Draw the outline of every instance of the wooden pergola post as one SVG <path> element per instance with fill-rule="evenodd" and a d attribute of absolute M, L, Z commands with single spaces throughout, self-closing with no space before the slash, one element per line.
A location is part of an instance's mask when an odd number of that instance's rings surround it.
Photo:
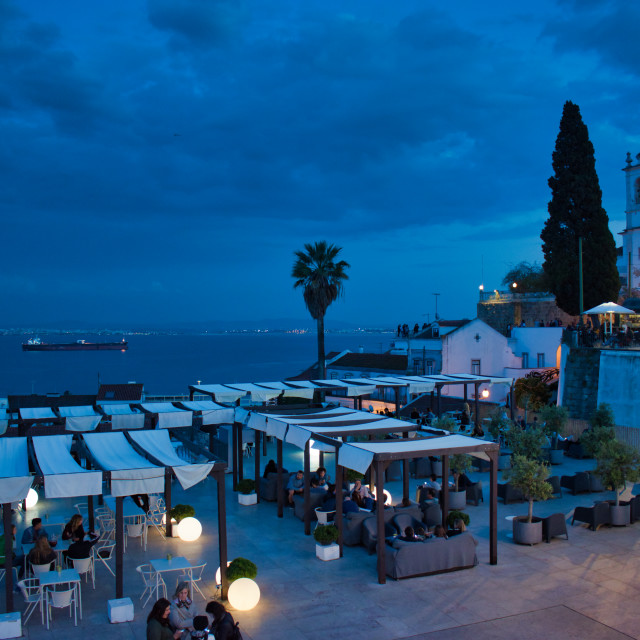
<path fill-rule="evenodd" d="M 227 541 L 226 518 L 225 478 L 224 469 L 215 471 L 214 476 L 217 483 L 218 519 L 219 547 L 219 563 L 221 574 L 221 598 L 226 599 L 228 587 L 227 570 Z"/>
<path fill-rule="evenodd" d="M 232 443 L 232 453 L 231 458 L 232 467 L 233 489 L 237 486 L 238 480 L 238 476 L 237 451 L 238 447 L 237 434 L 237 424 L 239 423 L 234 422 L 231 429 Z"/>
<path fill-rule="evenodd" d="M 303 490 L 304 504 L 304 531 L 305 535 L 310 535 L 311 531 L 310 526 L 311 519 L 310 514 L 310 440 L 306 441 L 304 451 L 304 486 Z"/>
<path fill-rule="evenodd" d="M 277 467 L 278 473 L 276 482 L 277 490 L 277 517 L 281 518 L 283 517 L 284 497 L 284 491 L 282 474 L 283 472 L 283 444 L 281 439 L 277 439 Z"/>
<path fill-rule="evenodd" d="M 257 501 L 260 502 L 260 476 L 261 478 L 260 469 L 260 450 L 261 432 L 258 430 L 254 430 L 254 442 L 255 464 L 254 468 L 255 488 L 256 493 L 257 497 Z"/>
<path fill-rule="evenodd" d="M 442 455 L 442 477 L 441 498 L 442 520 L 442 525 L 447 529 L 447 518 L 449 510 L 449 487 L 448 483 L 449 471 L 449 455 Z"/>
<path fill-rule="evenodd" d="M 386 584 L 385 540 L 384 499 L 384 464 L 382 460 L 376 461 L 376 507 L 377 529 L 377 558 L 378 584 Z"/>
<path fill-rule="evenodd" d="M 474 382 L 475 400 L 474 408 L 475 414 L 475 422 L 476 428 L 479 424 L 479 383 L 476 382 L 475 384 Z"/>
<path fill-rule="evenodd" d="M 124 543 L 123 498 L 122 496 L 116 496 L 115 533 L 115 545 L 116 559 L 115 564 L 116 572 L 116 599 L 123 598 L 123 563 Z M 167 509 L 167 522 L 171 523 L 169 513 Z M 171 525 L 169 524 L 169 530 Z"/>
<path fill-rule="evenodd" d="M 498 451 L 489 451 L 488 453 L 490 460 L 490 499 L 489 503 L 490 537 L 490 564 L 494 565 L 497 564 L 497 514 L 498 510 L 497 505 L 497 488 L 498 466 Z"/>
<path fill-rule="evenodd" d="M 237 465 L 238 471 L 237 476 L 239 481 L 243 480 L 243 463 L 244 465 L 243 456 L 243 423 L 235 423 L 237 430 Z"/>
<path fill-rule="evenodd" d="M 172 508 L 172 496 L 171 491 L 172 487 L 171 483 L 172 477 L 171 467 L 165 467 L 164 486 L 164 490 L 166 510 L 165 525 L 166 537 L 172 537 L 172 525 L 170 513 Z"/>
<path fill-rule="evenodd" d="M 343 477 L 343 467 L 336 463 L 335 501 L 336 504 L 334 521 L 338 530 L 338 543 L 340 551 L 340 557 L 343 557 L 343 493 L 342 489 Z M 336 453 L 336 460 L 337 458 L 337 451 Z"/>
<path fill-rule="evenodd" d="M 4 540 L 5 572 L 5 592 L 6 612 L 13 612 L 14 608 L 13 593 L 14 595 L 13 566 L 13 548 L 12 525 L 12 514 L 11 503 L 3 503 L 2 508 L 3 512 Z"/>

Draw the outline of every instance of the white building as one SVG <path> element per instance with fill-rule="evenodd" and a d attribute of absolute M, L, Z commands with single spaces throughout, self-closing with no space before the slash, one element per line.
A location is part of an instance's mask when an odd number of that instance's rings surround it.
<path fill-rule="evenodd" d="M 629 287 L 629 277 L 632 290 L 640 288 L 640 153 L 636 157 L 637 163 L 633 165 L 633 160 L 628 152 L 626 160 L 626 166 L 623 170 L 625 174 L 626 198 L 626 228 L 621 232 L 623 244 L 618 256 L 617 266 L 623 287 Z"/>

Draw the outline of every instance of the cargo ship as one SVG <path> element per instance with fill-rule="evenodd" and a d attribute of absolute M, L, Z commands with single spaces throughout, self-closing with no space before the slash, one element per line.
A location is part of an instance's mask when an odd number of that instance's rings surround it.
<path fill-rule="evenodd" d="M 121 342 L 88 342 L 84 340 L 80 340 L 70 343 L 49 343 L 41 341 L 40 338 L 33 338 L 22 344 L 22 351 L 78 351 L 101 350 L 117 350 L 124 351 L 128 349 L 128 342 L 123 339 Z"/>

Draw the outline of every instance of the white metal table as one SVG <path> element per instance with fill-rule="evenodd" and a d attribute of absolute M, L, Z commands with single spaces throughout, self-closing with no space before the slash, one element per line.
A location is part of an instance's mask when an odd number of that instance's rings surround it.
<path fill-rule="evenodd" d="M 160 582 L 164 583 L 161 574 L 173 571 L 181 571 L 188 574 L 190 585 L 192 581 L 192 566 L 188 560 L 181 556 L 180 556 L 169 559 L 165 558 L 162 559 L 150 560 L 150 563 L 153 569 L 156 573 L 156 593 L 158 593 L 160 588 Z"/>
<path fill-rule="evenodd" d="M 61 584 L 72 584 L 77 593 L 77 599 L 76 601 L 80 616 L 82 620 L 82 603 L 81 580 L 80 576 L 75 569 L 65 569 L 60 571 L 51 571 L 42 573 L 37 576 L 41 587 L 41 599 L 44 595 L 45 587 Z"/>

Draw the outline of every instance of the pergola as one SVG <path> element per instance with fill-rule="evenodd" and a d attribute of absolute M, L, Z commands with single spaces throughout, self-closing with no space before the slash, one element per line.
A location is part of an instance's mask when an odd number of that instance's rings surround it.
<path fill-rule="evenodd" d="M 407 471 L 407 463 L 410 458 L 429 456 L 441 456 L 443 469 L 442 474 L 443 480 L 441 504 L 444 524 L 448 513 L 448 492 L 449 456 L 456 454 L 467 454 L 490 460 L 490 564 L 497 564 L 497 484 L 499 444 L 460 435 L 449 435 L 441 437 L 407 440 L 387 440 L 379 442 L 357 443 L 345 443 L 340 446 L 338 452 L 338 466 L 337 483 L 342 477 L 342 468 L 347 467 L 363 473 L 371 467 L 375 470 L 376 496 L 382 496 L 384 489 L 384 468 L 393 461 L 402 460 Z M 384 510 L 378 506 L 376 511 L 377 523 L 377 554 L 378 582 L 383 585 L 386 581 L 385 548 L 382 542 L 385 538 Z M 340 550 L 342 555 L 342 517 L 341 500 L 336 500 L 336 518 L 340 534 Z"/>

